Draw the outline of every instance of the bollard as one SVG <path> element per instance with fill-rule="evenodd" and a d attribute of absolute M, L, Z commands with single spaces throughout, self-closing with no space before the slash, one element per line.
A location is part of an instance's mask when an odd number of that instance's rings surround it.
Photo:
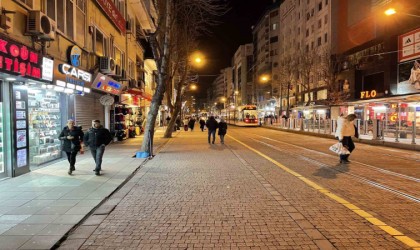
<path fill-rule="evenodd" d="M 416 120 L 412 121 L 412 143 L 410 144 L 416 144 L 416 121 L 414 121 Z"/>

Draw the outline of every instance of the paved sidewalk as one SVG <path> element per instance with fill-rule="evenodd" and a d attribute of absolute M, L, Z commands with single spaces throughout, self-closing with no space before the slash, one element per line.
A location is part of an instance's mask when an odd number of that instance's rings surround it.
<path fill-rule="evenodd" d="M 104 155 L 101 176 L 95 176 L 93 171 L 94 167 L 94 162 L 90 152 L 77 157 L 76 169 L 71 177 L 67 174 L 68 168 L 68 161 L 64 160 L 46 167 L 35 170 L 27 174 L 18 177 L 0 181 L 0 249 L 49 249 L 55 244 L 73 227 L 78 223 L 107 197 L 114 192 L 146 159 L 131 158 L 141 145 L 142 136 L 134 139 L 130 139 L 123 142 L 118 142 L 107 147 Z M 155 148 L 167 140 L 161 139 L 163 131 L 158 130 L 155 139 Z"/>
<path fill-rule="evenodd" d="M 214 145 L 207 143 L 207 134 L 200 131 L 178 133 L 162 150 L 154 159 L 146 163 L 127 184 L 100 207 L 85 221 L 68 236 L 67 240 L 61 244 L 60 249 L 236 249 L 408 249 L 405 245 L 340 204 L 307 185 L 302 181 L 248 150 L 228 136 L 224 146 L 218 142 Z"/>

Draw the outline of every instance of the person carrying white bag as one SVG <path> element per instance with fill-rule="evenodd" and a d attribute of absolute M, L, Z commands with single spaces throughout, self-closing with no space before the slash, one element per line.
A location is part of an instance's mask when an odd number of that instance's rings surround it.
<path fill-rule="evenodd" d="M 355 126 L 353 122 L 357 117 L 355 114 L 350 114 L 345 118 L 340 116 L 337 121 L 337 129 L 335 135 L 338 139 L 340 143 L 342 143 L 343 147 L 347 148 L 350 153 L 355 149 L 355 146 L 352 140 L 352 136 L 358 137 Z M 348 156 L 349 158 L 350 154 L 340 154 L 340 163 L 349 163 Z"/>

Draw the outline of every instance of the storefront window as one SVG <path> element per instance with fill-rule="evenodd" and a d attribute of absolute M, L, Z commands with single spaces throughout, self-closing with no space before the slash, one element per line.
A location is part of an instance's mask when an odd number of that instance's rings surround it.
<path fill-rule="evenodd" d="M 3 153 L 4 152 L 3 143 L 4 135 L 3 137 L 4 132 L 3 123 L 3 111 L 2 113 L 3 108 L 3 104 L 0 100 L 0 175 L 4 173 L 5 173 L 5 167 Z"/>
<path fill-rule="evenodd" d="M 29 143 L 30 149 L 29 154 L 31 166 L 35 166 L 57 159 L 61 158 L 61 143 L 59 139 L 59 134 L 61 130 L 60 96 L 60 94 L 50 89 L 43 88 L 39 85 L 35 85 L 28 88 L 28 102 L 29 124 Z M 44 88 L 47 85 L 43 85 Z"/>

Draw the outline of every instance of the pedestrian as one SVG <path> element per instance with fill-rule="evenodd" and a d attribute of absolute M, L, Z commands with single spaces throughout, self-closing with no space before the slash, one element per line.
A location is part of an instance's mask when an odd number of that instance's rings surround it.
<path fill-rule="evenodd" d="M 94 170 L 96 175 L 100 175 L 102 160 L 103 155 L 105 150 L 105 147 L 112 141 L 112 137 L 108 129 L 104 128 L 101 124 L 99 120 L 92 120 L 92 126 L 84 136 L 84 142 L 86 146 L 89 146 L 92 156 L 94 159 L 96 166 Z"/>
<path fill-rule="evenodd" d="M 84 134 L 81 127 L 75 126 L 75 121 L 70 118 L 67 122 L 67 126 L 64 127 L 59 136 L 59 139 L 63 141 L 62 146 L 62 150 L 66 153 L 68 161 L 70 165 L 69 167 L 68 174 L 71 175 L 73 171 L 75 171 L 76 156 L 79 151 L 83 154 L 84 150 L 83 140 Z"/>
<path fill-rule="evenodd" d="M 348 149 L 350 153 L 355 149 L 355 146 L 353 142 L 351 137 L 354 136 L 359 137 L 357 136 L 359 135 L 356 136 L 356 129 L 354 124 L 353 121 L 357 118 L 355 114 L 350 114 L 346 117 L 340 116 L 337 120 L 337 129 L 335 135 L 342 144 L 342 145 Z M 340 163 L 349 163 L 350 161 L 348 160 L 349 154 L 345 155 L 340 155 Z"/>
<path fill-rule="evenodd" d="M 220 137 L 221 144 L 224 144 L 224 138 L 227 132 L 227 124 L 223 118 L 221 118 L 221 120 L 218 124 L 218 134 Z"/>
<path fill-rule="evenodd" d="M 214 117 L 215 116 L 210 116 L 206 123 L 206 126 L 208 130 L 208 142 L 210 145 L 211 134 L 212 136 L 212 143 L 213 145 L 215 141 L 215 137 L 216 131 L 218 127 L 218 123 Z"/>
<path fill-rule="evenodd" d="M 196 120 L 192 117 L 191 117 L 188 123 L 188 126 L 191 130 L 192 133 L 195 125 Z"/>
<path fill-rule="evenodd" d="M 186 116 L 183 121 L 184 129 L 184 131 L 188 131 L 188 124 L 189 120 Z"/>
<path fill-rule="evenodd" d="M 200 124 L 200 128 L 203 133 L 205 126 L 206 121 L 205 123 L 203 116 L 202 119 L 201 117 L 199 122 Z"/>
<path fill-rule="evenodd" d="M 170 120 L 171 120 L 171 117 L 168 115 L 166 119 L 166 125 L 168 125 Z"/>
<path fill-rule="evenodd" d="M 179 115 L 176 120 L 176 124 L 177 130 L 180 130 L 181 124 L 181 119 Z"/>

